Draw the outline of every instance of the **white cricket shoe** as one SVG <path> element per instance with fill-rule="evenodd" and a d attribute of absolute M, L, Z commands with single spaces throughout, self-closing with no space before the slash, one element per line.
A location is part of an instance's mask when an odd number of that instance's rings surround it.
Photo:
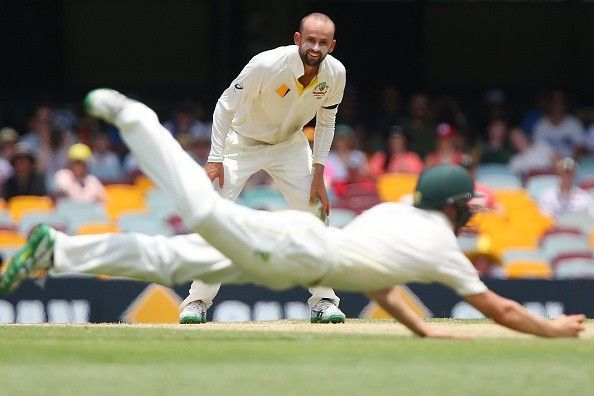
<path fill-rule="evenodd" d="M 206 316 L 207 310 L 206 306 L 202 300 L 198 300 L 189 303 L 182 311 L 180 314 L 180 324 L 198 324 L 207 322 Z"/>
<path fill-rule="evenodd" d="M 311 310 L 311 315 L 310 319 L 311 323 L 344 323 L 346 317 L 344 313 L 337 307 L 331 299 L 321 299 Z"/>
<path fill-rule="evenodd" d="M 102 88 L 90 91 L 86 96 L 84 100 L 84 107 L 88 114 L 113 124 L 116 118 L 128 101 L 131 101 L 127 97 L 119 92 L 112 89 Z"/>

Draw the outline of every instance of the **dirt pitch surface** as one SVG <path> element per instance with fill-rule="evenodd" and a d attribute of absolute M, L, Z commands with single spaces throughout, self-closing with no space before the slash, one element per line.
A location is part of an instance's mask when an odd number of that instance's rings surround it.
<path fill-rule="evenodd" d="M 355 335 L 408 336 L 413 334 L 401 324 L 383 320 L 377 321 L 352 319 L 342 324 L 313 324 L 303 321 L 292 321 L 288 320 L 228 323 L 211 323 L 192 325 L 166 324 L 127 324 L 123 323 L 115 324 L 108 323 L 92 324 L 59 324 L 19 325 L 26 326 L 76 327 L 87 328 L 98 327 L 137 328 L 141 329 L 155 328 L 185 331 L 205 331 L 209 332 L 216 331 L 293 333 L 317 333 L 321 334 L 328 333 L 335 333 Z M 431 326 L 455 334 L 466 335 L 476 338 L 504 338 L 508 339 L 519 338 L 528 338 L 532 336 L 519 333 L 487 321 L 471 321 L 438 319 L 428 322 Z M 589 320 L 586 326 L 586 330 L 579 336 L 583 339 L 594 340 L 594 320 Z"/>

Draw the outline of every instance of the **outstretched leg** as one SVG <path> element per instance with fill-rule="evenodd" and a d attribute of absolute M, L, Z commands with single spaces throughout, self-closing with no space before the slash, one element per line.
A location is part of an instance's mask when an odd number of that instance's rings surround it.
<path fill-rule="evenodd" d="M 200 166 L 194 162 L 169 133 L 161 126 L 155 113 L 144 104 L 130 100 L 115 91 L 102 89 L 93 91 L 87 96 L 85 102 L 88 112 L 120 127 L 123 139 L 138 161 L 142 170 L 155 181 L 159 187 L 173 196 L 182 217 L 188 226 L 200 234 L 213 246 L 246 272 L 254 282 L 273 288 L 287 288 L 297 285 L 310 286 L 319 282 L 331 268 L 333 258 L 328 249 L 328 233 L 323 223 L 310 214 L 295 211 L 271 212 L 254 211 L 223 199 L 215 192 L 210 181 Z"/>

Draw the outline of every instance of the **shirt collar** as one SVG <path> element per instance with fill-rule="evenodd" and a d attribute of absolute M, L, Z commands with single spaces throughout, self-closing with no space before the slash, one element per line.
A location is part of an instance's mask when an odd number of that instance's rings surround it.
<path fill-rule="evenodd" d="M 303 63 L 299 54 L 297 45 L 290 45 L 289 48 L 289 64 L 292 72 L 293 72 L 295 79 L 297 79 L 302 76 L 303 76 L 305 72 Z M 321 81 L 324 74 L 326 70 L 326 58 L 324 58 L 319 67 L 317 77 L 318 75 L 318 81 Z"/>

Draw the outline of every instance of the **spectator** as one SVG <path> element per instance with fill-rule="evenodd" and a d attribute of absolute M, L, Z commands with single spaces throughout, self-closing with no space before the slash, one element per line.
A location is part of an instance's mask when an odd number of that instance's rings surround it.
<path fill-rule="evenodd" d="M 409 118 L 404 125 L 404 129 L 409 134 L 411 151 L 416 152 L 422 159 L 435 149 L 434 123 L 431 118 L 430 105 L 429 99 L 427 95 L 420 93 L 416 93 L 411 98 L 409 108 Z"/>
<path fill-rule="evenodd" d="M 82 143 L 78 143 L 70 147 L 68 151 L 68 157 L 69 163 L 68 168 L 62 169 L 55 174 L 54 191 L 57 197 L 64 198 L 80 202 L 93 202 L 104 203 L 106 200 L 106 195 L 104 187 L 96 177 L 88 174 L 88 163 L 92 155 L 90 148 Z"/>
<path fill-rule="evenodd" d="M 34 113 L 29 119 L 27 124 L 28 132 L 23 136 L 21 140 L 29 145 L 30 149 L 37 153 L 41 148 L 42 142 L 46 142 L 49 140 L 50 132 L 50 128 L 53 122 L 53 116 L 52 109 L 48 106 L 43 105 L 37 108 Z"/>
<path fill-rule="evenodd" d="M 586 151 L 590 154 L 594 154 L 594 123 L 592 123 L 589 127 L 586 133 L 585 140 L 585 144 L 584 144 Z"/>
<path fill-rule="evenodd" d="M 592 198 L 588 192 L 580 188 L 574 184 L 574 178 L 578 166 L 574 159 L 570 157 L 565 157 L 556 162 L 556 171 L 560 178 L 559 186 L 549 189 L 542 194 L 539 200 L 539 206 L 542 213 L 555 218 L 565 213 L 578 212 L 582 212 L 594 218 L 594 203 Z"/>
<path fill-rule="evenodd" d="M 385 85 L 381 91 L 381 96 L 379 106 L 379 111 L 374 120 L 374 129 L 383 133 L 388 130 L 390 126 L 400 124 L 401 120 L 400 107 L 400 94 L 397 88 L 392 85 Z"/>
<path fill-rule="evenodd" d="M 13 154 L 14 146 L 18 140 L 18 135 L 17 131 L 9 127 L 5 127 L 0 130 L 0 184 L 4 184 L 9 177 L 13 175 L 13 170 L 12 166 L 10 162 L 12 158 Z"/>
<path fill-rule="evenodd" d="M 418 154 L 407 150 L 407 138 L 401 126 L 394 126 L 390 128 L 388 140 L 387 150 L 374 153 L 369 161 L 369 169 L 371 174 L 376 177 L 386 173 L 396 172 L 417 174 L 421 172 L 424 166 L 422 161 Z"/>
<path fill-rule="evenodd" d="M 6 181 L 3 193 L 3 198 L 8 201 L 11 197 L 22 195 L 30 195 L 43 196 L 47 194 L 45 185 L 45 181 L 42 175 L 38 174 L 35 167 L 36 159 L 34 152 L 28 144 L 24 142 L 15 144 L 11 163 L 15 173 Z"/>
<path fill-rule="evenodd" d="M 56 172 L 68 165 L 68 158 L 67 151 L 73 141 L 73 137 L 72 134 L 56 124 L 49 124 L 49 134 L 47 138 L 39 141 L 40 146 L 37 152 L 37 168 L 39 172 L 43 173 L 46 181 L 52 180 Z"/>
<path fill-rule="evenodd" d="M 111 142 L 107 134 L 103 133 L 99 133 L 93 140 L 92 155 L 89 160 L 88 164 L 90 173 L 101 180 L 114 181 L 120 181 L 122 178 L 122 167 L 118 157 L 111 149 Z"/>
<path fill-rule="evenodd" d="M 534 132 L 534 141 L 537 143 L 547 143 L 558 155 L 562 157 L 579 155 L 584 143 L 584 129 L 581 123 L 575 116 L 568 114 L 565 94 L 560 90 L 552 92 L 547 103 L 546 115 L 535 125 Z"/>
<path fill-rule="evenodd" d="M 368 175 L 367 162 L 365 154 L 356 148 L 353 129 L 349 126 L 344 124 L 336 125 L 335 131 L 335 135 L 332 149 L 329 153 L 324 170 L 324 177 L 327 183 L 331 185 L 334 183 L 346 182 L 349 178 L 350 172 L 355 171 L 361 175 Z"/>
<path fill-rule="evenodd" d="M 458 151 L 455 145 L 455 140 L 457 132 L 451 124 L 441 123 L 436 128 L 436 150 L 428 155 L 425 164 L 427 167 L 441 164 L 460 164 L 462 153 Z"/>
<path fill-rule="evenodd" d="M 190 156 L 199 164 L 203 166 L 206 164 L 210 150 L 211 145 L 210 140 L 210 136 L 206 137 L 200 135 L 196 135 L 191 138 L 188 144 L 187 151 Z"/>
<path fill-rule="evenodd" d="M 532 171 L 552 169 L 555 153 L 548 144 L 542 142 L 538 143 L 532 143 L 530 139 L 521 128 L 516 127 L 511 129 L 509 136 L 510 143 L 516 152 L 510 159 L 509 166 L 512 171 L 519 176 L 524 176 Z"/>
<path fill-rule="evenodd" d="M 487 126 L 487 141 L 479 146 L 480 159 L 480 163 L 485 164 L 489 163 L 508 164 L 512 154 L 507 146 L 508 134 L 508 130 L 506 122 L 502 119 L 497 119 L 489 122 Z"/>

